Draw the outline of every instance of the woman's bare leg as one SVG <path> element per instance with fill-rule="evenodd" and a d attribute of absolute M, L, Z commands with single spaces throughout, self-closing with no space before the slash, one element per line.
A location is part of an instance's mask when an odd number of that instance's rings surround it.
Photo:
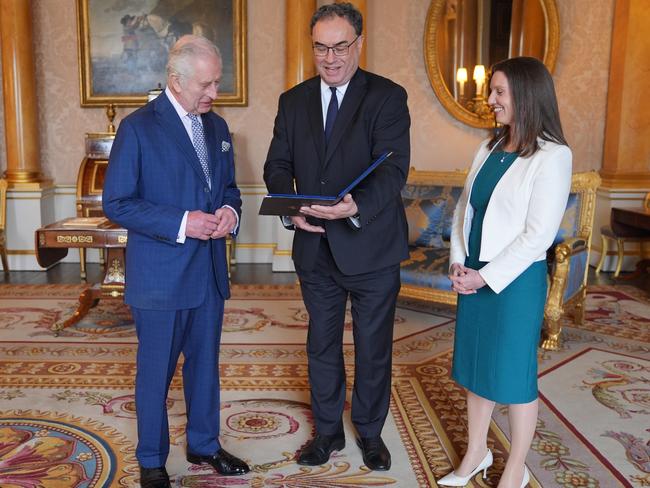
<path fill-rule="evenodd" d="M 477 467 L 487 454 L 487 436 L 492 414 L 496 402 L 494 402 L 467 391 L 468 440 L 468 447 L 464 457 L 460 465 L 453 471 L 459 476 L 467 476 Z"/>
<path fill-rule="evenodd" d="M 531 445 L 537 424 L 538 410 L 538 401 L 537 399 L 529 403 L 523 404 L 510 404 L 508 414 L 510 426 L 511 440 L 511 447 L 507 462 L 503 473 L 497 488 L 520 488 L 524 474 L 524 468 L 526 457 Z"/>

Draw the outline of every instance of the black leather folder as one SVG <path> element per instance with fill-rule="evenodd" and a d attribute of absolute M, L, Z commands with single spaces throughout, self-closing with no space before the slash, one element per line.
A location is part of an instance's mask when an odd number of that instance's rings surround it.
<path fill-rule="evenodd" d="M 315 205 L 331 206 L 338 203 L 354 188 L 378 166 L 384 161 L 392 155 L 392 152 L 385 152 L 379 157 L 360 175 L 337 195 L 333 196 L 306 195 L 296 194 L 269 194 L 265 196 L 259 210 L 259 215 L 295 216 L 300 214 L 300 207 Z"/>

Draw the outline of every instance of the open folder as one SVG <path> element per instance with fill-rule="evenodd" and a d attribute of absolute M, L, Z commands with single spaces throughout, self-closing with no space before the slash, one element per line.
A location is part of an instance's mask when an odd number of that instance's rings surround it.
<path fill-rule="evenodd" d="M 302 194 L 269 194 L 264 197 L 259 211 L 259 215 L 267 215 L 290 216 L 300 215 L 300 207 L 315 205 L 331 206 L 338 203 L 354 188 L 380 164 L 393 154 L 390 152 L 385 152 L 379 157 L 351 183 L 346 187 L 336 196 L 300 195 Z"/>

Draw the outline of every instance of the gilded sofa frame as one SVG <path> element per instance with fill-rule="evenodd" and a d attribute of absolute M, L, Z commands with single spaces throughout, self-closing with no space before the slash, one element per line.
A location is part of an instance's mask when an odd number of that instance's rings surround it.
<path fill-rule="evenodd" d="M 558 350 L 560 346 L 560 338 L 562 327 L 562 318 L 568 311 L 572 311 L 574 323 L 581 325 L 584 321 L 584 304 L 587 288 L 587 278 L 595 212 L 596 192 L 602 179 L 596 172 L 575 173 L 572 178 L 571 192 L 580 194 L 580 213 L 577 229 L 577 236 L 567 239 L 555 247 L 554 254 L 554 261 L 555 269 L 550 278 L 550 286 L 545 308 L 544 326 L 540 346 L 547 350 Z M 570 299 L 564 302 L 564 298 L 571 257 L 585 250 L 587 253 L 585 270 L 580 288 Z"/>

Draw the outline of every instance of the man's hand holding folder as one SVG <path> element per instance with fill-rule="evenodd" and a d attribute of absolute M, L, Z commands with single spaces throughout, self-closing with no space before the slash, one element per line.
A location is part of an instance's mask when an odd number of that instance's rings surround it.
<path fill-rule="evenodd" d="M 358 208 L 352 197 L 348 192 L 340 202 L 335 205 L 331 206 L 316 205 L 301 207 L 300 212 L 306 216 L 310 216 L 328 220 L 332 220 L 346 218 L 355 216 L 358 212 Z M 295 227 L 308 232 L 324 233 L 325 229 L 320 226 L 316 226 L 309 224 L 304 216 L 292 216 L 291 221 Z"/>
<path fill-rule="evenodd" d="M 344 196 L 344 198 L 336 204 L 332 206 L 314 205 L 301 207 L 300 210 L 301 214 L 318 218 L 330 220 L 346 218 L 351 217 L 357 214 L 358 208 L 350 193 L 349 193 Z"/>

